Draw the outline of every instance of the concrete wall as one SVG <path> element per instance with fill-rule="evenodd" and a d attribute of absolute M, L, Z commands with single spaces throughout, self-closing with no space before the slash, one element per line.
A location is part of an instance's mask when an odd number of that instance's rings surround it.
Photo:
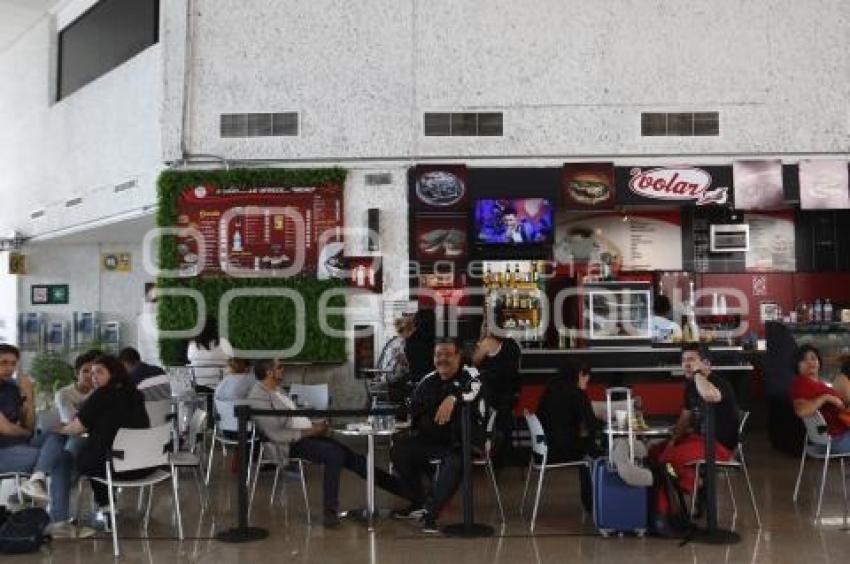
<path fill-rule="evenodd" d="M 368 2 L 281 0 L 196 0 L 187 141 L 191 151 L 248 159 L 338 159 L 548 157 L 642 155 L 846 152 L 850 147 L 850 121 L 848 117 L 850 4 L 844 0 L 762 0 L 700 0 L 681 2 L 542 0 L 533 3 L 510 0 L 376 0 Z M 425 138 L 422 134 L 422 112 L 432 110 L 503 110 L 505 135 L 500 138 Z M 721 112 L 721 137 L 698 138 L 640 138 L 640 111 L 707 111 Z M 300 137 L 220 139 L 219 114 L 231 112 L 301 111 Z"/>
<path fill-rule="evenodd" d="M 59 102 L 55 101 L 57 30 L 71 21 L 91 5 L 94 0 L 75 0 L 61 5 L 59 12 L 47 15 L 0 55 L 0 124 L 0 190 L 4 203 L 0 210 L 0 228 L 18 230 L 29 236 L 43 234 L 140 208 L 155 203 L 155 179 L 161 167 L 160 117 L 162 94 L 162 58 L 160 46 L 155 45 Z M 115 194 L 113 186 L 132 180 L 137 181 L 137 188 Z M 64 202 L 77 196 L 84 199 L 79 206 L 67 208 Z M 31 220 L 29 214 L 42 208 L 47 212 L 41 219 Z"/>

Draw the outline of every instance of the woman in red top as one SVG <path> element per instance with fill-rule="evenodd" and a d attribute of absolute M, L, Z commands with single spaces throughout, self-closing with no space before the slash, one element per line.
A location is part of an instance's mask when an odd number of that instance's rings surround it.
<path fill-rule="evenodd" d="M 812 415 L 819 410 L 827 423 L 827 430 L 832 439 L 832 453 L 850 453 L 850 428 L 840 417 L 850 399 L 846 394 L 848 380 L 846 375 L 840 375 L 836 380 L 835 387 L 830 386 L 820 380 L 819 373 L 822 364 L 819 350 L 812 345 L 806 344 L 799 348 L 795 357 L 798 374 L 792 381 L 788 392 L 797 416 L 803 418 Z"/>

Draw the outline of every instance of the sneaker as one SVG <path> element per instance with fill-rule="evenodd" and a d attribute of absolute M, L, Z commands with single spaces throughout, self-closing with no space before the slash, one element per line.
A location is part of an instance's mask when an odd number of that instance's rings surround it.
<path fill-rule="evenodd" d="M 338 514 L 336 510 L 325 509 L 323 516 L 323 526 L 326 528 L 338 528 L 340 525 L 340 519 Z"/>
<path fill-rule="evenodd" d="M 436 518 L 434 515 L 426 511 L 421 518 L 421 532 L 427 534 L 438 534 L 441 532 L 437 525 Z"/>
<path fill-rule="evenodd" d="M 392 517 L 396 519 L 421 519 L 427 510 L 419 506 L 414 504 L 404 509 L 398 510 L 394 510 L 392 513 Z"/>
<path fill-rule="evenodd" d="M 45 530 L 45 533 L 54 539 L 80 539 L 89 538 L 95 535 L 95 530 L 89 527 L 77 527 L 69 521 L 50 523 Z"/>
<path fill-rule="evenodd" d="M 40 479 L 29 479 L 21 484 L 20 489 L 23 494 L 33 499 L 41 501 L 48 501 L 49 497 L 47 491 L 44 481 Z"/>

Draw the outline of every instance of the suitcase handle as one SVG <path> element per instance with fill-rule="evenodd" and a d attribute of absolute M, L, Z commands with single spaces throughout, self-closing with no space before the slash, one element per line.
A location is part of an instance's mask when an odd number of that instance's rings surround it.
<path fill-rule="evenodd" d="M 629 449 L 629 457 L 632 464 L 635 461 L 634 448 L 635 437 L 632 425 L 633 419 L 633 404 L 632 400 L 631 389 L 627 387 L 612 387 L 606 389 L 607 424 L 608 442 L 608 457 L 610 463 L 613 449 L 614 434 L 612 400 L 613 394 L 625 394 L 627 405 L 627 422 L 626 424 Z"/>

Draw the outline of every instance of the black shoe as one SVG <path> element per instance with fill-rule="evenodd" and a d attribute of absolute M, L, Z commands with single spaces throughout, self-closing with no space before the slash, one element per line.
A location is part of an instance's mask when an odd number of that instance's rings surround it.
<path fill-rule="evenodd" d="M 441 532 L 437 525 L 436 518 L 434 515 L 428 512 L 425 512 L 421 519 L 421 532 L 427 534 L 438 534 Z"/>
<path fill-rule="evenodd" d="M 323 516 L 323 526 L 326 528 L 338 528 L 341 523 L 337 511 L 328 509 L 325 509 Z"/>
<path fill-rule="evenodd" d="M 422 519 L 426 511 L 419 504 L 412 504 L 404 509 L 392 511 L 392 518 L 405 520 L 412 519 Z"/>

